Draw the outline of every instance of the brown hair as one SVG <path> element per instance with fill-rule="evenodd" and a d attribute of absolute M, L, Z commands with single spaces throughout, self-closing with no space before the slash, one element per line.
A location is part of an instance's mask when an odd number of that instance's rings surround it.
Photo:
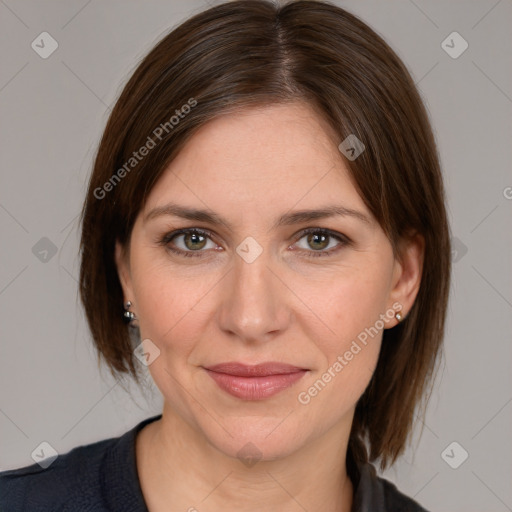
<path fill-rule="evenodd" d="M 404 449 L 413 425 L 415 409 L 422 401 L 436 369 L 443 338 L 451 271 L 449 230 L 444 202 L 444 190 L 436 146 L 424 105 L 406 67 L 383 39 L 357 17 L 324 1 L 299 1 L 279 6 L 264 0 L 243 0 L 221 4 L 193 16 L 163 38 L 140 63 L 123 90 L 109 118 L 98 149 L 82 214 L 80 293 L 99 358 L 103 357 L 116 379 L 127 373 L 138 380 L 133 344 L 123 319 L 123 296 L 114 259 L 115 241 L 128 246 L 133 224 L 154 184 L 183 146 L 200 126 L 220 115 L 250 107 L 295 101 L 308 102 L 329 124 L 338 139 L 337 145 L 352 133 L 365 144 L 366 149 L 355 161 L 345 160 L 364 201 L 389 238 L 398 258 L 398 242 L 414 230 L 426 239 L 421 285 L 416 300 L 403 323 L 385 331 L 377 368 L 356 409 L 349 445 L 359 462 L 380 457 L 382 469 L 394 462 Z M 144 146 L 149 149 L 141 159 L 133 155 Z"/>

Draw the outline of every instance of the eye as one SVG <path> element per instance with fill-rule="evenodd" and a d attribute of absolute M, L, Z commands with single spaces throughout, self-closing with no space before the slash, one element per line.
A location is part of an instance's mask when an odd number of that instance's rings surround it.
<path fill-rule="evenodd" d="M 212 241 L 212 234 L 208 231 L 196 228 L 190 228 L 186 229 L 182 229 L 166 234 L 158 243 L 164 246 L 170 251 L 181 256 L 190 257 L 204 257 L 207 249 L 220 250 L 219 246 Z M 295 245 L 309 257 L 329 256 L 339 251 L 345 246 L 350 245 L 351 241 L 348 237 L 340 233 L 321 228 L 309 228 L 302 231 Z M 305 239 L 305 245 L 297 244 Z M 208 248 L 208 241 L 211 245 Z"/>
<path fill-rule="evenodd" d="M 174 253 L 188 257 L 200 257 L 204 256 L 204 249 L 215 249 L 218 247 L 211 239 L 211 233 L 209 232 L 195 228 L 193 229 L 183 229 L 175 231 L 165 235 L 159 243 L 164 246 L 169 250 Z M 208 240 L 212 244 L 208 248 Z"/>
<path fill-rule="evenodd" d="M 305 240 L 305 244 L 298 247 L 305 251 L 308 257 L 328 256 L 339 251 L 343 247 L 350 244 L 350 239 L 343 234 L 320 228 L 309 228 L 301 232 L 301 236 L 298 241 Z M 339 243 L 334 243 L 336 241 Z"/>

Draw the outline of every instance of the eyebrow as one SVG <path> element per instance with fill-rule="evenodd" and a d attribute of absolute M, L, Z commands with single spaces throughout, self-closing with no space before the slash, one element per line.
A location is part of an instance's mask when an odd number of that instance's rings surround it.
<path fill-rule="evenodd" d="M 338 205 L 332 205 L 318 209 L 302 210 L 286 213 L 279 217 L 271 229 L 275 229 L 279 227 L 297 224 L 309 221 L 340 216 L 351 217 L 359 220 L 367 224 L 371 224 L 370 218 L 360 211 Z M 229 230 L 232 230 L 232 225 L 216 213 L 208 209 L 199 209 L 186 207 L 173 203 L 154 208 L 144 216 L 144 222 L 162 216 L 174 216 L 189 220 L 208 223 L 214 225 L 223 226 Z"/>

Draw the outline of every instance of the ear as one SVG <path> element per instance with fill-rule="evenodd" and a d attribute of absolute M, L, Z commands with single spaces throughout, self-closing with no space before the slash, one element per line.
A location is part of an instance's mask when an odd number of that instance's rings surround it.
<path fill-rule="evenodd" d="M 134 295 L 132 286 L 130 266 L 129 259 L 129 255 L 125 247 L 118 241 L 116 241 L 115 248 L 115 259 L 118 275 L 124 294 L 124 302 L 130 300 L 133 302 Z"/>
<path fill-rule="evenodd" d="M 420 287 L 423 269 L 425 242 L 424 237 L 418 233 L 414 233 L 401 241 L 398 248 L 399 252 L 395 264 L 393 276 L 392 289 L 390 295 L 391 304 L 398 302 L 401 306 L 402 315 L 406 317 L 413 306 Z"/>

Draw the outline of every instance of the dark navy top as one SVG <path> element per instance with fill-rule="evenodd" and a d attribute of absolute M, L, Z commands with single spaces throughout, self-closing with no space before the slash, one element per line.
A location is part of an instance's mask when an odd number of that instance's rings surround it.
<path fill-rule="evenodd" d="M 135 441 L 137 433 L 146 425 L 161 418 L 161 414 L 144 420 L 123 435 L 116 437 L 77 447 L 66 453 L 60 455 L 45 469 L 36 464 L 16 469 L 0 472 L 0 512 L 148 512 L 141 489 L 137 471 L 135 455 Z M 368 463 L 357 467 L 357 475 L 352 477 L 354 492 L 352 512 L 428 512 L 416 502 L 398 491 L 394 484 L 378 476 L 373 465 Z"/>

